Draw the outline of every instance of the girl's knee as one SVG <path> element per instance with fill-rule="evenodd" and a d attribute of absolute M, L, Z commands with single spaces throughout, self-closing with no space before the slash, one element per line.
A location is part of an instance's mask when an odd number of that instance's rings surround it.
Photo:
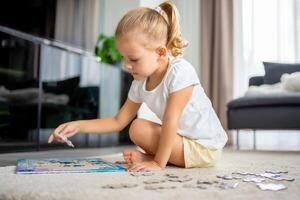
<path fill-rule="evenodd" d="M 145 135 L 149 136 L 153 134 L 150 134 L 158 131 L 157 126 L 159 126 L 154 124 L 154 123 L 144 119 L 135 119 L 131 124 L 130 128 L 129 129 L 129 135 L 131 140 L 135 143 L 140 139 L 144 139 Z"/>
<path fill-rule="evenodd" d="M 142 127 L 142 119 L 135 119 L 131 124 L 131 125 L 129 129 L 129 133 L 130 139 L 134 142 L 135 142 L 137 137 L 140 136 L 141 131 Z"/>

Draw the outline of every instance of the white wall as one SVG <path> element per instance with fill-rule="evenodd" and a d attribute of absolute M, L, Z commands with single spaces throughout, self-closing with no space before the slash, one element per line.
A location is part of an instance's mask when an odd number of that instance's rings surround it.
<path fill-rule="evenodd" d="M 144 6 L 154 8 L 161 3 L 165 1 L 162 0 L 140 0 L 139 4 L 141 5 L 139 6 Z"/>
<path fill-rule="evenodd" d="M 173 0 L 177 7 L 180 15 L 180 22 L 182 35 L 185 39 L 189 41 L 189 46 L 185 49 L 184 56 L 195 68 L 199 76 L 200 74 L 200 1 L 198 0 Z"/>
<path fill-rule="evenodd" d="M 100 0 L 100 9 L 104 12 L 100 13 L 100 22 L 102 25 L 103 30 L 100 30 L 100 32 L 103 32 L 108 35 L 113 35 L 115 31 L 117 24 L 124 14 L 131 9 L 135 8 L 135 7 L 139 6 L 140 1 L 138 0 Z M 101 8 L 101 7 L 101 6 L 105 8 Z"/>

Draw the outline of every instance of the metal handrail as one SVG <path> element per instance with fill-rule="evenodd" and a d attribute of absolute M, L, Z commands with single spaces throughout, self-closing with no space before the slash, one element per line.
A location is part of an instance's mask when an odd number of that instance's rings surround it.
<path fill-rule="evenodd" d="M 6 34 L 14 36 L 37 44 L 49 46 L 56 48 L 73 53 L 89 58 L 96 61 L 96 62 L 100 62 L 100 58 L 93 53 L 83 49 L 66 44 L 60 41 L 54 40 L 52 40 L 36 36 L 20 31 L 0 25 L 0 32 L 6 33 Z"/>

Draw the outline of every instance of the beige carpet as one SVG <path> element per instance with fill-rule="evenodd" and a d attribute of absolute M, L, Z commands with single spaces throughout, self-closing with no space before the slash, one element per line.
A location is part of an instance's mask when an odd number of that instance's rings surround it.
<path fill-rule="evenodd" d="M 28 175 L 19 175 L 15 174 L 15 166 L 0 167 L 0 199 L 104 199 L 120 199 L 124 200 L 131 199 L 226 199 L 234 200 L 232 199 L 281 199 L 299 199 L 300 195 L 300 185 L 299 181 L 300 175 L 300 152 L 275 152 L 253 151 L 245 151 L 225 150 L 222 158 L 216 166 L 212 168 L 194 169 L 182 169 L 170 167 L 163 171 L 157 172 L 151 176 L 143 176 L 135 177 L 126 172 L 118 173 L 62 174 Z M 240 182 L 236 189 L 231 189 L 223 190 L 214 186 L 209 186 L 208 189 L 199 189 L 183 188 L 184 184 L 196 184 L 197 180 L 218 180 L 215 175 L 230 175 L 235 171 L 247 171 L 257 173 L 261 173 L 267 170 L 288 170 L 288 176 L 294 177 L 296 180 L 292 182 L 284 181 L 280 181 L 289 188 L 281 191 L 262 191 L 256 187 L 254 183 L 247 183 L 240 180 L 230 180 L 226 182 Z M 171 182 L 161 183 L 161 185 L 176 186 L 176 189 L 149 190 L 145 190 L 145 180 L 154 179 L 164 179 L 166 173 L 173 173 L 181 175 L 188 175 L 194 179 L 186 183 L 179 183 Z M 135 183 L 139 185 L 133 188 L 117 189 L 104 189 L 102 186 L 116 183 Z M 121 160 L 121 154 L 116 154 L 109 156 L 102 156 L 105 160 L 114 161 Z"/>

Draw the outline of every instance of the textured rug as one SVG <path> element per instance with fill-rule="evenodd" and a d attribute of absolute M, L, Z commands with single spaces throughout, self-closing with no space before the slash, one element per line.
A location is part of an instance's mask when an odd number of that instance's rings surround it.
<path fill-rule="evenodd" d="M 245 151 L 225 150 L 221 159 L 215 167 L 196 169 L 183 169 L 169 166 L 163 171 L 147 174 L 131 174 L 127 172 L 99 173 L 50 174 L 28 175 L 19 175 L 15 174 L 15 166 L 0 167 L 0 199 L 89 199 L 120 199 L 124 200 L 131 199 L 231 199 L 229 200 L 238 199 L 281 199 L 299 199 L 300 193 L 300 152 L 279 152 L 257 151 Z M 225 180 L 215 177 L 218 175 L 232 175 L 232 173 L 237 171 L 241 172 L 262 173 L 268 170 L 277 170 L 288 171 L 286 176 L 295 178 L 295 181 L 274 181 L 268 180 L 268 182 L 282 183 L 288 188 L 280 191 L 263 191 L 258 188 L 255 183 L 245 182 L 241 179 Z M 104 159 L 113 162 L 122 160 L 121 154 L 116 154 L 100 157 Z M 228 184 L 238 183 L 237 187 L 233 189 L 226 189 L 220 187 L 223 183 Z M 212 184 L 197 184 L 198 181 L 213 182 Z M 176 176 L 181 177 L 176 180 Z"/>

